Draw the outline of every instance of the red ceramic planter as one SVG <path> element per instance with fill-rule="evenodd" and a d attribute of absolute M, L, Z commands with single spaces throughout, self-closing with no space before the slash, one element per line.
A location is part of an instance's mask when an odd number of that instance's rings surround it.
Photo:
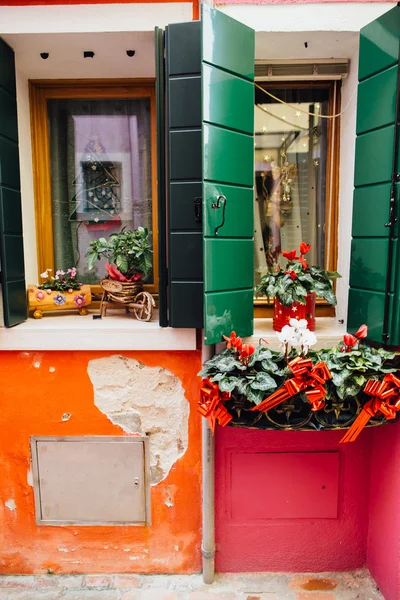
<path fill-rule="evenodd" d="M 295 302 L 290 306 L 286 307 L 281 304 L 277 298 L 274 299 L 274 306 L 273 329 L 276 331 L 281 331 L 284 326 L 289 324 L 290 319 L 294 318 L 299 319 L 306 319 L 308 324 L 308 329 L 311 331 L 315 331 L 315 308 L 316 296 L 314 292 L 306 296 L 306 303 L 305 305 Z"/>

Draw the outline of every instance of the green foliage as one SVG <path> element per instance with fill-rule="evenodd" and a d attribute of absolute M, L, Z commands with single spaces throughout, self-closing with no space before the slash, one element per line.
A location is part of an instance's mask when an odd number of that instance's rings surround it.
<path fill-rule="evenodd" d="M 365 344 L 359 344 L 358 348 L 347 351 L 345 346 L 342 342 L 328 350 L 322 350 L 316 353 L 320 359 L 326 363 L 332 375 L 332 380 L 329 386 L 331 394 L 335 390 L 337 395 L 342 400 L 348 397 L 353 397 L 360 393 L 368 379 L 376 379 L 381 380 L 386 373 L 398 371 L 393 362 L 396 355 L 381 348 L 376 349 Z"/>
<path fill-rule="evenodd" d="M 41 284 L 36 287 L 41 290 L 47 290 L 63 292 L 73 291 L 81 289 L 82 284 L 76 281 L 76 275 L 72 276 L 70 272 L 65 273 L 63 271 L 61 275 L 57 275 L 54 277 L 50 277 L 50 275 L 47 275 L 48 278 Z M 60 271 L 56 272 L 60 274 Z"/>
<path fill-rule="evenodd" d="M 251 356 L 248 365 L 242 364 L 233 349 L 226 349 L 205 363 L 199 375 L 204 378 L 209 377 L 212 382 L 217 382 L 220 390 L 239 395 L 244 395 L 257 404 L 274 391 L 283 381 L 283 370 L 285 366 L 284 354 L 273 351 L 260 344 Z"/>
<path fill-rule="evenodd" d="M 296 301 L 302 304 L 306 304 L 306 296 L 314 291 L 317 296 L 323 298 L 331 305 L 336 305 L 336 298 L 332 286 L 332 280 L 341 276 L 336 272 L 327 271 L 315 266 L 306 267 L 296 260 L 287 262 L 285 270 L 270 271 L 262 277 L 260 283 L 256 288 L 256 292 L 270 298 L 277 297 L 280 302 L 285 306 L 289 306 Z M 291 271 L 294 278 L 289 275 Z"/>
<path fill-rule="evenodd" d="M 97 262 L 103 257 L 107 258 L 110 263 L 115 265 L 121 273 L 128 278 L 138 273 L 142 275 L 147 275 L 150 271 L 152 267 L 152 252 L 147 228 L 140 227 L 135 230 L 127 230 L 123 228 L 120 233 L 111 234 L 108 240 L 103 237 L 90 242 L 86 255 L 87 262 L 89 270 L 92 270 Z"/>
<path fill-rule="evenodd" d="M 242 363 L 234 349 L 225 349 L 205 363 L 202 370 L 199 374 L 202 378 L 209 378 L 213 382 L 218 383 L 221 392 L 229 392 L 236 396 L 244 395 L 251 401 L 258 404 L 282 385 L 285 381 L 294 376 L 288 367 L 284 354 L 271 350 L 264 345 L 260 344 L 251 356 L 247 365 Z M 346 351 L 345 343 L 341 342 L 332 348 L 309 352 L 308 356 L 314 364 L 321 361 L 326 363 L 332 375 L 332 380 L 327 382 L 328 399 L 336 395 L 341 399 L 357 396 L 361 391 L 368 379 L 375 379 L 382 380 L 386 373 L 399 371 L 395 363 L 396 355 L 381 348 L 376 349 L 365 344 L 359 344 L 358 348 Z M 298 354 L 293 349 L 287 358 L 288 362 Z"/>

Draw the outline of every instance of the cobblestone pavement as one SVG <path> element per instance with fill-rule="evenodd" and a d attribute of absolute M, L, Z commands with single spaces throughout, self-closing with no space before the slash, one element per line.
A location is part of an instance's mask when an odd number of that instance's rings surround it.
<path fill-rule="evenodd" d="M 104 575 L 0 576 L 0 600 L 384 600 L 366 569 L 352 572 L 319 574 L 275 574 L 261 573 L 219 575 L 211 586 L 204 586 L 201 575 Z"/>

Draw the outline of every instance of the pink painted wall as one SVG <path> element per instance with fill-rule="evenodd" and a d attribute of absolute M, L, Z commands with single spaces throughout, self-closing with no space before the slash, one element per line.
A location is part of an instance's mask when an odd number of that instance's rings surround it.
<path fill-rule="evenodd" d="M 399 600 L 400 596 L 400 422 L 390 426 L 379 428 L 373 432 L 370 491 L 370 521 L 368 538 L 367 565 L 383 594 L 386 600 Z"/>
<path fill-rule="evenodd" d="M 216 538 L 217 548 L 216 567 L 219 572 L 271 571 L 322 571 L 355 569 L 365 565 L 368 529 L 369 488 L 372 430 L 365 430 L 355 444 L 338 445 L 343 432 L 292 432 L 244 430 L 218 427 L 216 445 Z M 383 427 L 382 434 L 387 434 L 390 427 Z M 381 561 L 387 560 L 386 553 L 382 552 Z M 400 491 L 400 471 L 397 484 Z"/>

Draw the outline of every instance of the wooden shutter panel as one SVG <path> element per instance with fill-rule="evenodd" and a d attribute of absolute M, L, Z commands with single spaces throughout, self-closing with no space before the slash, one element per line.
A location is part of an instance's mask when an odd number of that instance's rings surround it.
<path fill-rule="evenodd" d="M 1 282 L 4 317 L 4 322 L 7 327 L 13 326 L 25 320 L 27 316 L 27 305 L 25 279 L 23 246 L 19 164 L 16 96 L 14 54 L 11 48 L 0 39 L 0 238 Z"/>
<path fill-rule="evenodd" d="M 215 344 L 234 329 L 238 335 L 247 336 L 253 334 L 253 307 L 254 255 L 253 242 L 254 164 L 254 55 L 255 34 L 253 30 L 203 3 L 202 8 L 202 82 L 203 178 L 204 324 L 206 344 Z"/>
<path fill-rule="evenodd" d="M 203 324 L 202 304 L 203 300 L 202 245 L 201 204 L 201 89 L 200 21 L 169 25 L 166 31 L 166 88 L 167 110 L 167 155 L 168 217 L 168 280 L 169 324 L 173 327 L 201 328 Z"/>
<path fill-rule="evenodd" d="M 370 340 L 396 345 L 400 345 L 400 250 L 398 240 L 399 223 L 395 221 L 398 201 L 398 126 L 398 102 L 400 19 L 400 8 L 396 7 L 362 29 L 360 35 L 359 78 L 358 92 L 355 184 L 353 212 L 348 323 L 348 331 L 354 331 L 363 323 L 368 323 Z"/>
<path fill-rule="evenodd" d="M 201 21 L 168 25 L 165 36 L 166 72 L 166 167 L 168 250 L 168 321 L 170 326 L 205 328 L 206 344 L 216 343 L 235 329 L 238 335 L 251 335 L 253 331 L 253 288 L 254 266 L 253 251 L 254 113 L 254 31 L 204 4 Z"/>

